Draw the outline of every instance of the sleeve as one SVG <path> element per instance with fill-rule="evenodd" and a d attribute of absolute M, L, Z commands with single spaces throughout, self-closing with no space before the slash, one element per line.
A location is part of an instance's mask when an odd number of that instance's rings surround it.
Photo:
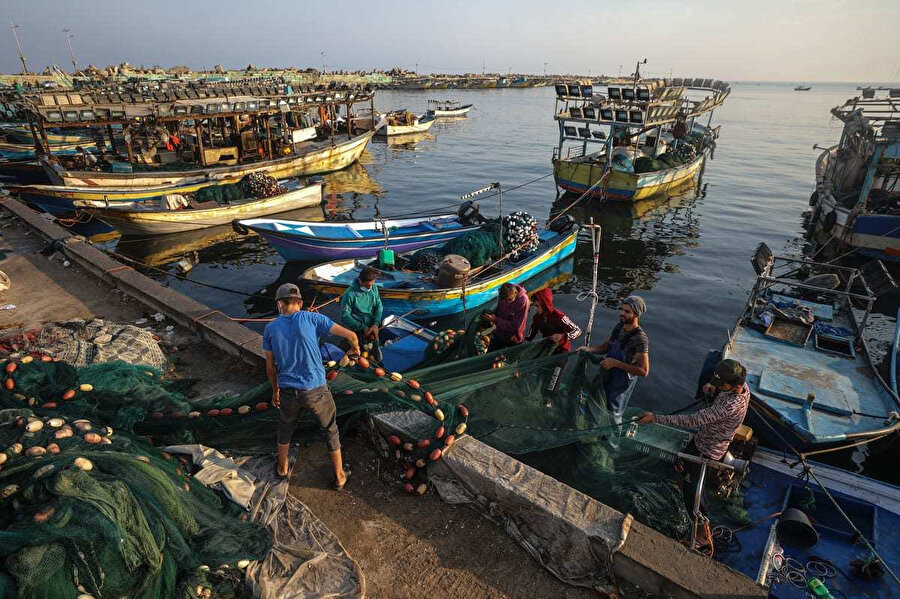
<path fill-rule="evenodd" d="M 329 334 L 330 330 L 335 323 L 332 319 L 324 315 L 316 313 L 311 313 L 312 319 L 316 329 L 317 335 L 321 337 Z"/>
<path fill-rule="evenodd" d="M 645 353 L 649 353 L 649 339 L 647 335 L 642 331 L 639 335 L 635 336 L 634 342 L 634 346 L 635 354 Z"/>
<path fill-rule="evenodd" d="M 271 342 L 270 329 L 268 325 L 267 325 L 264 330 L 262 342 L 262 347 L 264 351 L 273 351 Z"/>
<path fill-rule="evenodd" d="M 571 340 L 574 340 L 581 336 L 582 332 L 580 328 L 566 315 L 562 315 L 562 324 L 566 329 L 565 333 L 567 338 Z"/>
<path fill-rule="evenodd" d="M 711 406 L 690 414 L 668 415 L 657 415 L 654 422 L 686 428 L 700 428 L 727 417 L 729 413 L 727 402 L 728 395 L 723 393 L 719 395 Z"/>
<path fill-rule="evenodd" d="M 537 322 L 538 318 L 536 314 L 532 320 L 530 331 L 526 339 L 526 340 L 530 341 L 534 339 L 537 334 L 538 330 Z"/>
<path fill-rule="evenodd" d="M 341 310 L 340 319 L 341 324 L 350 329 L 355 331 L 359 331 L 365 328 L 365 323 L 353 315 L 353 297 L 349 290 L 343 294 L 340 301 Z"/>
<path fill-rule="evenodd" d="M 373 325 L 380 326 L 382 321 L 383 309 L 383 305 L 380 296 L 380 292 L 376 285 L 374 290 L 375 294 L 375 299 L 373 309 L 373 314 L 374 320 Z"/>
<path fill-rule="evenodd" d="M 528 314 L 530 306 L 530 302 L 526 293 L 524 302 L 514 310 L 511 320 L 514 328 L 512 336 L 515 342 L 520 342 L 524 341 Z M 520 293 L 525 293 L 523 289 Z"/>

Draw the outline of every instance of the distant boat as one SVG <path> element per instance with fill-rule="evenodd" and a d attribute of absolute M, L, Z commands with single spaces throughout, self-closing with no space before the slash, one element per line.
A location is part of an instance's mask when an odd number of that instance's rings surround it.
<path fill-rule="evenodd" d="M 811 86 L 807 86 L 799 85 L 794 88 L 794 91 L 809 91 L 811 90 Z"/>
<path fill-rule="evenodd" d="M 460 105 L 459 101 L 455 100 L 429 100 L 429 107 L 425 116 L 437 118 L 446 117 L 456 117 L 465 116 L 474 105 L 470 104 Z"/>
<path fill-rule="evenodd" d="M 385 114 L 385 124 L 377 130 L 376 135 L 380 137 L 399 135 L 404 135 L 414 133 L 422 133 L 428 131 L 435 122 L 434 116 L 417 116 L 410 112 L 405 110 L 398 110 Z"/>

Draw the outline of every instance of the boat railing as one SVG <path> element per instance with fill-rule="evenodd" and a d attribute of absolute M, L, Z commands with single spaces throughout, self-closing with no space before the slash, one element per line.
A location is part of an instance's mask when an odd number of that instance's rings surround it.
<path fill-rule="evenodd" d="M 836 154 L 839 145 L 834 145 L 824 150 L 817 159 L 815 168 L 816 176 L 816 190 L 821 197 L 823 193 L 827 192 L 826 185 L 826 180 L 829 170 L 829 166 L 831 162 L 831 158 Z"/>

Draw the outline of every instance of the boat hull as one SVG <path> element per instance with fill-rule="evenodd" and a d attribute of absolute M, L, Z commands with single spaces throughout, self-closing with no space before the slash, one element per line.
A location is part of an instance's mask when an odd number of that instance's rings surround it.
<path fill-rule="evenodd" d="M 900 215 L 862 213 L 851 218 L 851 210 L 838 204 L 831 195 L 820 196 L 818 206 L 814 213 L 814 220 L 811 224 L 826 238 L 834 238 L 844 246 L 858 248 L 869 255 L 900 262 Z M 828 217 L 833 212 L 835 217 Z M 828 221 L 833 220 L 833 225 Z"/>
<path fill-rule="evenodd" d="M 435 122 L 434 118 L 427 118 L 414 125 L 390 125 L 386 124 L 375 134 L 381 137 L 388 136 L 408 135 L 411 134 L 427 132 Z"/>
<path fill-rule="evenodd" d="M 612 170 L 607 184 L 598 186 L 590 191 L 589 197 L 600 198 L 604 197 L 615 201 L 637 201 L 693 184 L 701 172 L 706 158 L 705 154 L 701 154 L 691 162 L 674 168 L 658 171 L 638 174 Z M 602 166 L 565 159 L 553 159 L 554 176 L 557 186 L 570 193 L 581 194 L 597 184 L 605 170 Z"/>
<path fill-rule="evenodd" d="M 135 188 L 186 184 L 219 179 L 239 179 L 252 172 L 261 172 L 278 179 L 317 174 L 339 170 L 357 161 L 375 132 L 370 131 L 346 141 L 332 145 L 318 145 L 304 153 L 268 161 L 224 167 L 200 169 L 178 172 L 114 173 L 87 171 L 57 171 L 49 167 L 45 167 L 54 183 L 61 185 L 87 187 L 118 187 Z"/>
<path fill-rule="evenodd" d="M 86 208 L 86 212 L 106 223 L 124 235 L 156 235 L 185 232 L 226 224 L 237 218 L 254 218 L 321 204 L 321 184 L 313 184 L 281 195 L 240 204 L 209 209 L 191 210 L 157 211 L 149 212 L 145 211 L 119 210 L 108 208 Z"/>
<path fill-rule="evenodd" d="M 459 288 L 436 290 L 412 289 L 394 289 L 379 287 L 379 293 L 386 313 L 408 313 L 415 310 L 419 319 L 451 315 L 476 308 L 496 299 L 499 288 L 505 283 L 520 283 L 554 266 L 573 254 L 577 241 L 577 227 L 569 233 L 562 236 L 548 249 L 488 280 L 468 285 L 465 289 Z M 348 288 L 344 285 L 307 277 L 308 270 L 301 281 L 326 295 L 340 295 Z"/>
<path fill-rule="evenodd" d="M 47 174 L 39 163 L 35 161 L 15 160 L 14 161 L 0 160 L 0 180 L 11 181 L 21 184 L 42 184 L 51 183 Z"/>
<path fill-rule="evenodd" d="M 426 115 L 437 118 L 466 116 L 473 106 L 471 105 L 467 105 L 454 110 L 429 110 Z"/>

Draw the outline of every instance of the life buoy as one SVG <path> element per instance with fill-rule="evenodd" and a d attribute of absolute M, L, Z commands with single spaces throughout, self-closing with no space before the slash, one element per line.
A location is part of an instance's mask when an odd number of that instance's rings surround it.
<path fill-rule="evenodd" d="M 833 210 L 826 215 L 825 215 L 823 223 L 822 228 L 825 233 L 831 233 L 836 224 L 837 219 L 837 215 L 835 210 Z"/>

